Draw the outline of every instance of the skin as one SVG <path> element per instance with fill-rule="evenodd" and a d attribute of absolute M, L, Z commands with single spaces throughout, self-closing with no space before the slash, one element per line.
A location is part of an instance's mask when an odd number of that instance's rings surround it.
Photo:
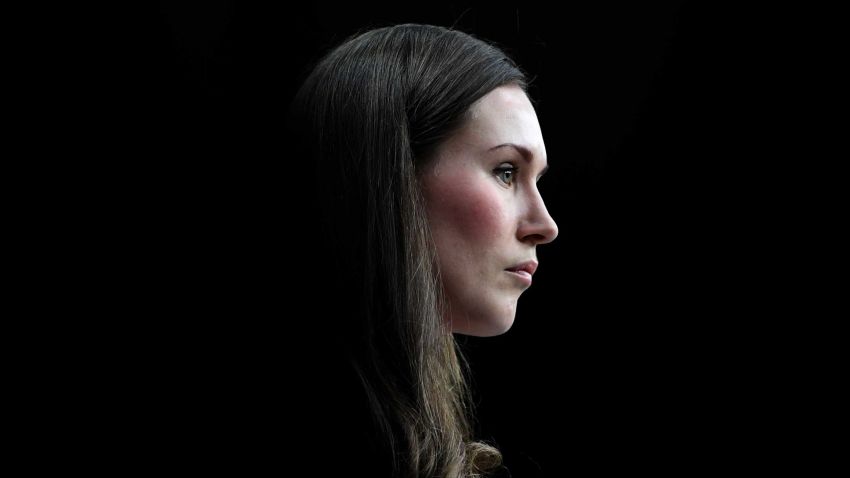
<path fill-rule="evenodd" d="M 471 118 L 458 132 L 443 143 L 422 173 L 420 180 L 433 237 L 436 245 L 441 276 L 449 307 L 448 317 L 453 333 L 485 337 L 499 335 L 509 330 L 514 321 L 518 298 L 529 286 L 506 270 L 523 262 L 537 259 L 536 246 L 554 241 L 558 233 L 557 225 L 549 214 L 537 186 L 537 181 L 547 166 L 545 147 L 536 113 L 525 93 L 516 85 L 498 87 L 471 107 Z M 496 147 L 508 143 L 525 147 L 533 155 L 527 160 L 516 148 L 509 146 Z"/>

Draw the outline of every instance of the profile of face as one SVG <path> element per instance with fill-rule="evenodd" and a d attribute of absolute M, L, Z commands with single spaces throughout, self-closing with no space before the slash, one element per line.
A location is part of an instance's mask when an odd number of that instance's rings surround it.
<path fill-rule="evenodd" d="M 547 167 L 546 151 L 536 113 L 524 91 L 514 84 L 495 89 L 472 105 L 470 118 L 459 131 L 441 144 L 432 159 L 421 171 L 420 181 L 432 234 L 436 246 L 442 282 L 447 299 L 452 332 L 477 336 L 494 336 L 506 332 L 513 324 L 519 297 L 531 284 L 537 265 L 536 246 L 551 242 L 557 237 L 558 228 L 546 209 L 536 183 Z"/>

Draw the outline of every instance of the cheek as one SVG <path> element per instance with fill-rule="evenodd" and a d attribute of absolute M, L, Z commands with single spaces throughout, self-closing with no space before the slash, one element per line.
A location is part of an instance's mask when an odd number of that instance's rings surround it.
<path fill-rule="evenodd" d="M 429 206 L 432 221 L 442 239 L 449 239 L 456 247 L 459 240 L 467 245 L 472 244 L 484 246 L 488 244 L 492 245 L 500 236 L 506 220 L 501 198 L 495 188 L 475 181 L 456 181 L 432 191 Z"/>

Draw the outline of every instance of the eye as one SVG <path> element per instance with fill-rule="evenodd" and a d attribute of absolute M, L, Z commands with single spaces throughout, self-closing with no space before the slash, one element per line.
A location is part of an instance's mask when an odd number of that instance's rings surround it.
<path fill-rule="evenodd" d="M 504 164 L 494 170 L 494 172 L 501 181 L 508 185 L 513 184 L 514 178 L 516 174 L 518 168 L 508 163 L 509 164 Z"/>

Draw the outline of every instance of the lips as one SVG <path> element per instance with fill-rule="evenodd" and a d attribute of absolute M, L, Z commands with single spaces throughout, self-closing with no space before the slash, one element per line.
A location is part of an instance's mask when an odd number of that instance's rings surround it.
<path fill-rule="evenodd" d="M 505 270 L 512 272 L 516 272 L 514 273 L 524 272 L 530 275 L 533 275 L 537 269 L 538 265 L 537 261 L 532 260 L 530 261 L 523 262 Z"/>

